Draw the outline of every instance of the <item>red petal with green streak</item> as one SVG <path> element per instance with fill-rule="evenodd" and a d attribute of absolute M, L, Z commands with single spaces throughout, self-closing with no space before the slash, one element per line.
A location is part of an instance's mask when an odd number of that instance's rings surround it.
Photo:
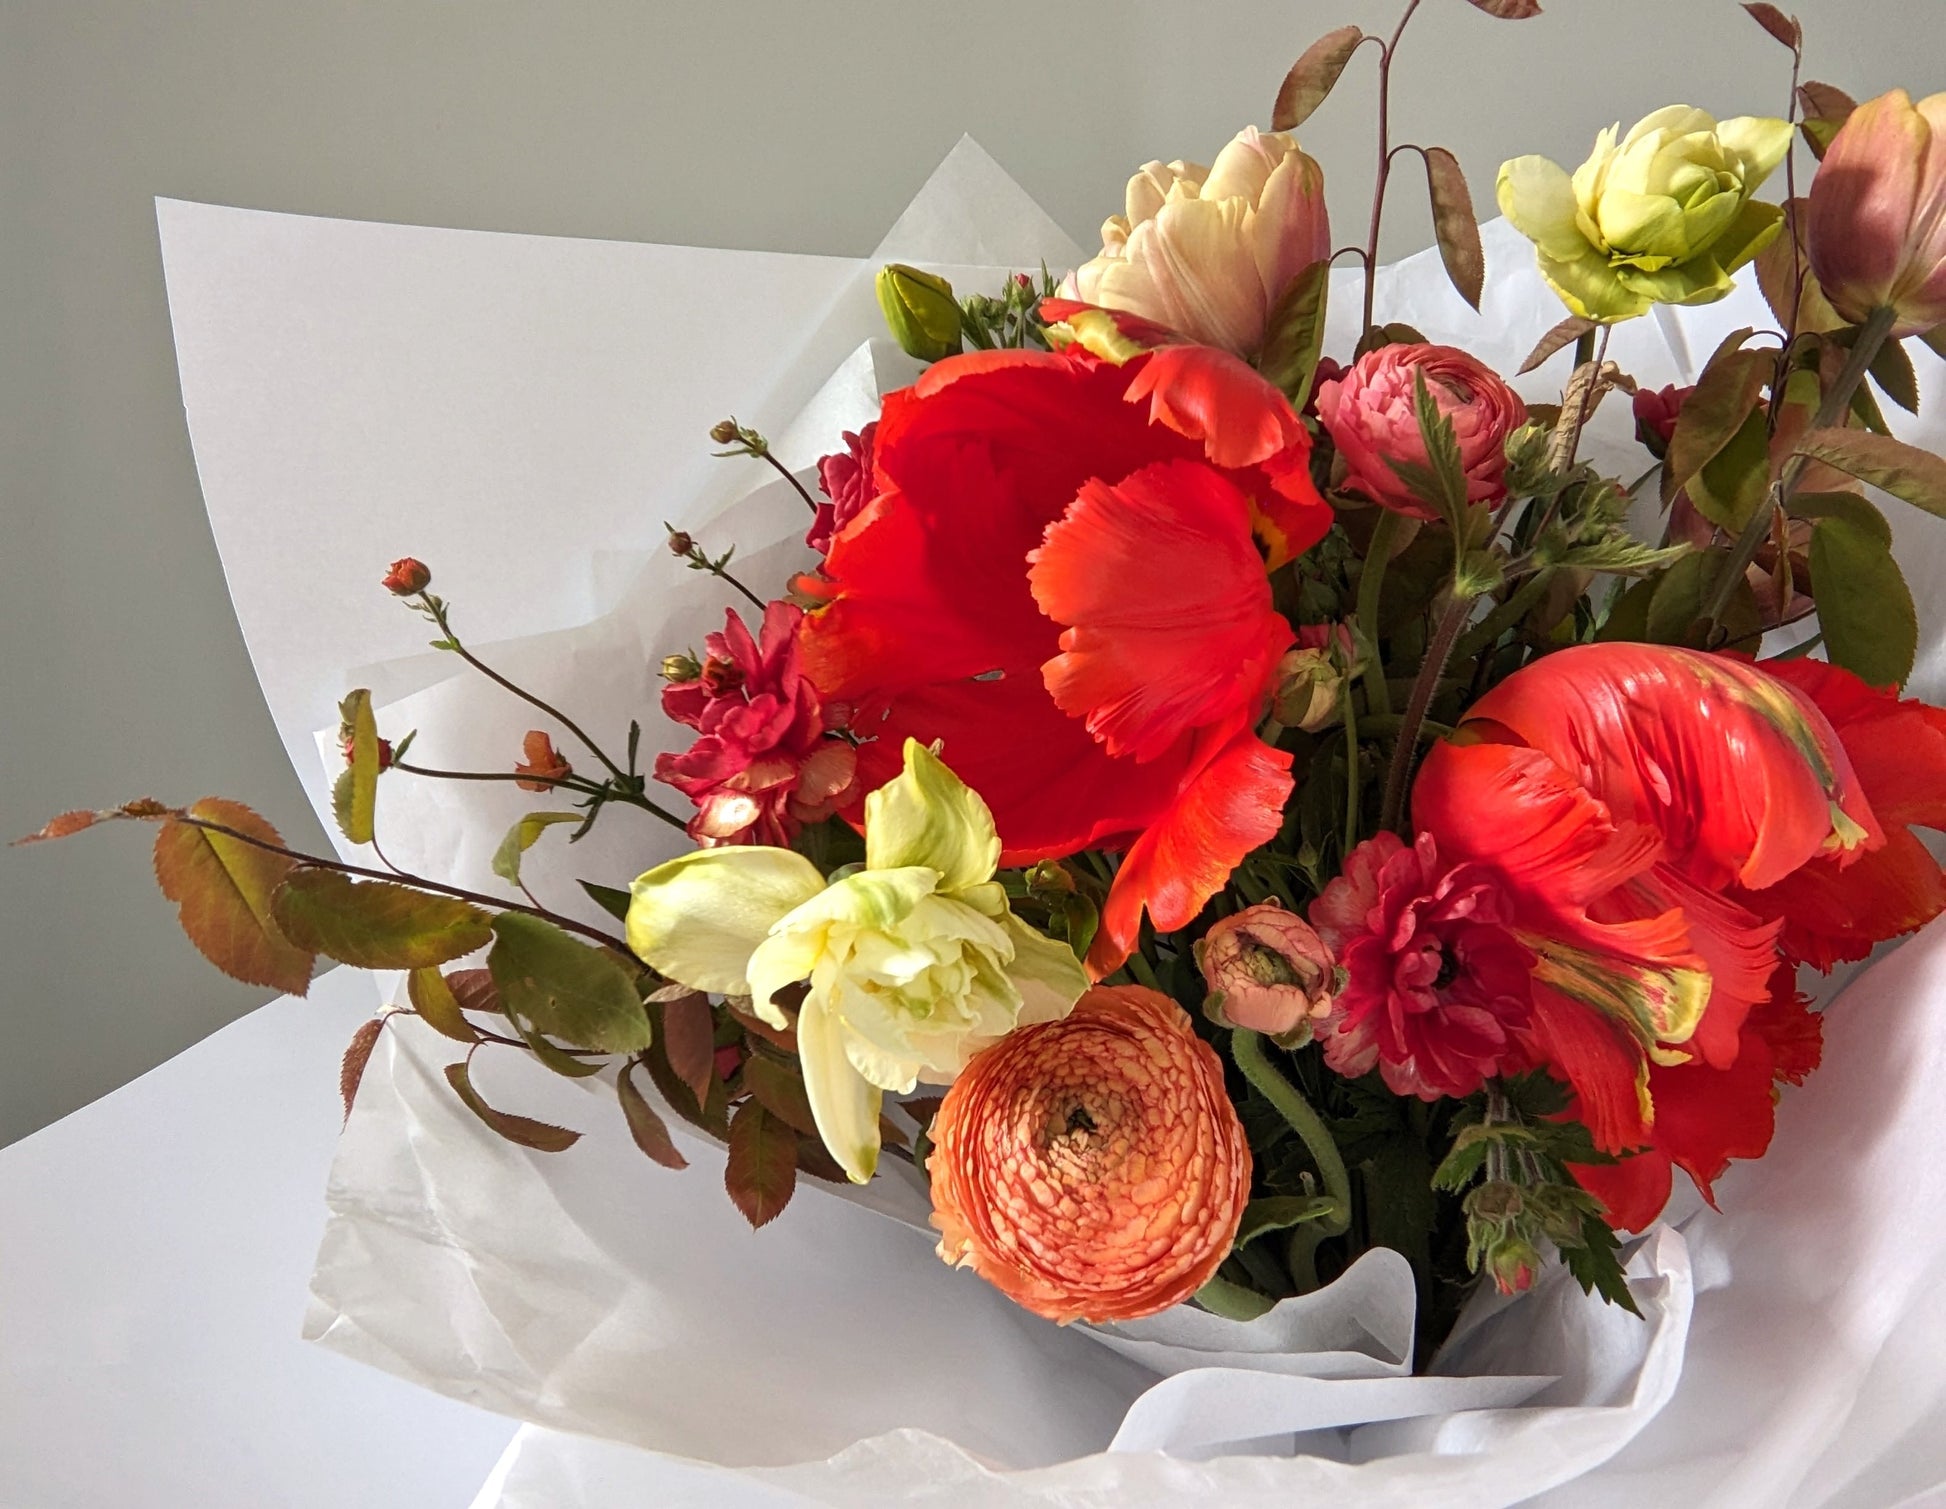
<path fill-rule="evenodd" d="M 1200 770 L 1166 813 L 1127 850 L 1103 909 L 1101 927 L 1087 962 L 1098 979 L 1121 965 L 1137 944 L 1144 907 L 1160 932 L 1186 927 L 1250 852 L 1272 840 L 1281 828 L 1284 804 L 1293 790 L 1290 754 L 1264 743 L 1247 729 L 1236 734 Z"/>
<path fill-rule="evenodd" d="M 1548 655 L 1491 690 L 1467 717 L 1500 725 L 1520 742 L 1545 753 L 1606 804 L 1618 824 L 1645 823 L 1663 835 L 1667 861 L 1702 887 L 1716 889 L 1734 882 L 1757 889 L 1775 882 L 1821 852 L 1832 834 L 1834 802 L 1866 835 L 1869 848 L 1880 834 L 1843 747 L 1823 715 L 1786 684 L 1742 660 L 1658 646 L 1618 643 L 1579 646 Z"/>
<path fill-rule="evenodd" d="M 1270 587 L 1250 532 L 1249 502 L 1230 478 L 1202 463 L 1177 461 L 1147 466 L 1114 485 L 1092 479 L 1030 558 L 1029 584 L 1042 613 L 1068 627 L 1059 640 L 1062 652 L 1043 668 L 1046 687 L 1060 709 L 1080 719 L 1112 755 L 1153 761 L 1196 728 L 1233 718 L 1239 706 L 1254 707 L 1266 699 L 1278 659 L 1296 638 L 1287 621 L 1272 608 Z"/>

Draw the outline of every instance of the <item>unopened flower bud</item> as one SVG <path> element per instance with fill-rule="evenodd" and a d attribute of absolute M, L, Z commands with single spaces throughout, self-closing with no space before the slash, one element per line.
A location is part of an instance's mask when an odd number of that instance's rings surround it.
<path fill-rule="evenodd" d="M 680 685 L 696 681 L 702 674 L 701 664 L 693 654 L 685 652 L 666 656 L 661 663 L 660 675 L 667 682 Z"/>
<path fill-rule="evenodd" d="M 390 741 L 380 737 L 377 741 L 379 771 L 384 771 L 390 767 L 393 757 L 393 748 Z M 341 748 L 344 761 L 348 766 L 354 761 L 354 737 L 349 731 L 341 732 Z"/>
<path fill-rule="evenodd" d="M 430 569 L 415 558 L 407 557 L 394 561 L 382 581 L 382 585 L 390 592 L 399 596 L 412 596 L 424 591 L 430 583 Z"/>
<path fill-rule="evenodd" d="M 710 429 L 709 436 L 712 441 L 721 445 L 735 444 L 740 438 L 740 427 L 733 417 L 719 422 Z"/>
<path fill-rule="evenodd" d="M 1550 436 L 1549 426 L 1529 421 L 1508 435 L 1505 445 L 1506 463 L 1505 480 L 1509 492 L 1516 496 L 1525 496 L 1539 490 L 1549 475 L 1548 457 Z"/>
<path fill-rule="evenodd" d="M 1277 669 L 1272 702 L 1272 717 L 1285 727 L 1311 732 L 1335 725 L 1341 716 L 1341 698 L 1356 658 L 1349 630 L 1343 625 L 1311 625 L 1299 629 L 1297 645 L 1284 655 Z"/>
<path fill-rule="evenodd" d="M 948 280 L 901 263 L 882 267 L 876 281 L 877 298 L 891 334 L 903 350 L 922 361 L 936 361 L 961 350 L 961 312 Z"/>
<path fill-rule="evenodd" d="M 1640 388 L 1632 399 L 1637 438 L 1658 461 L 1665 457 L 1683 407 L 1695 390 L 1694 386 L 1681 387 L 1671 384 L 1659 390 Z"/>
<path fill-rule="evenodd" d="M 1483 1255 L 1482 1265 L 1502 1295 L 1510 1295 L 1526 1291 L 1531 1287 L 1541 1259 L 1538 1249 L 1520 1234 L 1510 1234 L 1489 1243 Z"/>
<path fill-rule="evenodd" d="M 1329 946 L 1301 916 L 1280 906 L 1268 903 L 1252 906 L 1214 924 L 1196 953 L 1208 989 L 1221 997 L 1217 1007 L 1224 1022 L 1286 1040 L 1298 1032 L 1307 1036 L 1312 1023 L 1329 1015 L 1337 979 L 1336 961 Z"/>
<path fill-rule="evenodd" d="M 678 557 L 687 557 L 694 548 L 693 538 L 684 531 L 673 530 L 669 532 L 668 542 L 671 553 Z"/>
<path fill-rule="evenodd" d="M 552 789 L 572 774 L 572 766 L 554 747 L 549 736 L 544 731 L 530 730 L 525 737 L 523 746 L 524 760 L 515 764 L 515 775 L 532 778 L 518 780 L 514 783 L 521 789 L 536 792 L 544 792 Z"/>

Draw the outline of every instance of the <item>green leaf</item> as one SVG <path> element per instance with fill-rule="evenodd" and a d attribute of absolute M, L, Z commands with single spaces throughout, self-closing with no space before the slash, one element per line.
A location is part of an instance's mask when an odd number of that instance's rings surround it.
<path fill-rule="evenodd" d="M 1456 436 L 1451 421 L 1440 410 L 1432 396 L 1422 369 L 1414 368 L 1415 415 L 1429 465 L 1387 460 L 1389 465 L 1413 491 L 1438 510 L 1457 540 L 1463 540 L 1467 532 L 1467 494 L 1465 473 Z"/>
<path fill-rule="evenodd" d="M 652 1035 L 650 1021 L 638 995 L 633 974 L 609 951 L 582 943 L 543 919 L 510 912 L 494 917 L 488 966 L 508 1017 L 569 1046 L 609 1053 L 635 1053 L 649 1046 Z"/>
<path fill-rule="evenodd" d="M 632 1137 L 640 1150 L 658 1164 L 676 1170 L 687 1168 L 687 1160 L 676 1147 L 663 1119 L 651 1106 L 631 1078 L 631 1065 L 624 1063 L 617 1079 L 619 1099 Z"/>
<path fill-rule="evenodd" d="M 1811 431 L 1800 440 L 1796 451 L 1880 488 L 1929 513 L 1946 518 L 1946 459 L 1887 436 L 1836 428 Z"/>
<path fill-rule="evenodd" d="M 796 1179 L 796 1137 L 791 1128 L 753 1099 L 740 1106 L 730 1122 L 729 1153 L 725 1168 L 725 1186 L 731 1198 L 753 1228 L 760 1228 L 781 1213 L 793 1195 Z"/>
<path fill-rule="evenodd" d="M 507 1140 L 539 1151 L 552 1152 L 564 1151 L 580 1139 L 580 1133 L 529 1118 L 497 1110 L 486 1103 L 472 1085 L 467 1063 L 450 1064 L 445 1071 L 446 1077 L 461 1100 L 485 1125 Z"/>
<path fill-rule="evenodd" d="M 1465 177 L 1457 158 L 1446 148 L 1428 148 L 1424 153 L 1435 236 L 1443 264 L 1452 284 L 1471 308 L 1478 311 L 1484 286 L 1485 262 L 1477 219 Z"/>
<path fill-rule="evenodd" d="M 517 1016 L 509 1019 L 540 1065 L 564 1077 L 576 1079 L 588 1078 L 600 1072 L 604 1060 L 577 1058 L 550 1041 Z"/>
<path fill-rule="evenodd" d="M 512 885 L 519 886 L 522 857 L 548 827 L 564 823 L 580 823 L 585 815 L 575 812 L 542 811 L 524 815 L 509 829 L 491 861 L 492 872 Z"/>
<path fill-rule="evenodd" d="M 579 880 L 579 885 L 588 896 L 618 921 L 626 921 L 632 900 L 631 893 L 627 890 Z"/>
<path fill-rule="evenodd" d="M 1346 26 L 1326 34 L 1307 48 L 1290 70 L 1279 90 L 1272 112 L 1272 130 L 1293 131 L 1310 117 L 1329 95 L 1365 36 L 1358 26 Z"/>
<path fill-rule="evenodd" d="M 152 853 L 154 872 L 163 894 L 178 907 L 178 920 L 186 936 L 211 963 L 233 978 L 300 996 L 307 992 L 315 953 L 276 925 L 273 903 L 278 887 L 295 870 L 295 860 L 257 846 L 262 843 L 282 844 L 275 828 L 248 807 L 222 799 L 206 798 L 189 807 L 187 815 L 243 833 L 258 843 L 251 843 L 171 818 L 159 824 Z"/>
<path fill-rule="evenodd" d="M 1621 529 L 1611 529 L 1604 532 L 1592 541 L 1571 548 L 1563 553 L 1557 563 L 1561 567 L 1582 569 L 1620 575 L 1643 575 L 1670 566 L 1692 552 L 1693 547 L 1683 544 L 1665 547 L 1652 546 Z"/>
<path fill-rule="evenodd" d="M 1209 1312 L 1227 1319 L 1247 1322 L 1260 1317 L 1274 1308 L 1275 1302 L 1266 1296 L 1244 1286 L 1219 1277 L 1212 1277 L 1193 1296 L 1196 1302 Z"/>
<path fill-rule="evenodd" d="M 1670 441 L 1661 479 L 1662 501 L 1666 507 L 1713 457 L 1735 440 L 1758 405 L 1767 379 L 1774 374 L 1775 360 L 1765 352 L 1741 349 L 1754 332 L 1746 327 L 1725 338 L 1701 374 L 1693 395 L 1685 402 Z"/>
<path fill-rule="evenodd" d="M 437 968 L 428 967 L 413 970 L 408 979 L 408 995 L 413 1007 L 422 1020 L 441 1034 L 456 1041 L 470 1044 L 480 1041 L 479 1035 L 466 1019 L 459 1001 L 444 975 Z"/>
<path fill-rule="evenodd" d="M 1599 642 L 1646 642 L 1648 638 L 1647 613 L 1662 578 L 1652 576 L 1634 583 L 1613 598 L 1596 637 Z"/>
<path fill-rule="evenodd" d="M 1246 1205 L 1232 1247 L 1240 1247 L 1264 1234 L 1292 1228 L 1312 1221 L 1330 1218 L 1339 1213 L 1338 1201 L 1324 1196 L 1272 1196 L 1252 1200 Z"/>
<path fill-rule="evenodd" d="M 346 838 L 356 846 L 373 842 L 376 797 L 380 760 L 379 743 L 368 689 L 356 689 L 339 704 L 341 728 L 349 737 L 350 756 L 347 768 L 334 785 L 333 799 L 334 814 Z"/>
<path fill-rule="evenodd" d="M 279 930 L 294 944 L 358 968 L 411 970 L 445 963 L 486 945 L 491 935 L 488 914 L 463 901 L 431 894 L 391 881 L 356 881 L 334 870 L 301 867 L 292 872 L 272 898 L 272 916 Z"/>
<path fill-rule="evenodd" d="M 1881 344 L 1868 369 L 1873 380 L 1887 398 L 1909 413 L 1916 415 L 1919 410 L 1920 396 L 1917 375 L 1910 357 L 1901 342 L 1888 340 Z"/>
<path fill-rule="evenodd" d="M 1798 100 L 1802 114 L 1801 128 L 1815 157 L 1821 160 L 1835 135 L 1857 106 L 1855 100 L 1843 90 L 1817 81 L 1807 81 L 1798 88 Z"/>
<path fill-rule="evenodd" d="M 1839 519 L 1873 537 L 1889 550 L 1892 545 L 1892 532 L 1889 522 L 1880 509 L 1859 494 L 1844 492 L 1827 493 L 1801 493 L 1794 496 L 1787 506 L 1787 513 L 1793 517 L 1814 520 L 1830 518 Z"/>
<path fill-rule="evenodd" d="M 1838 517 L 1825 517 L 1814 525 L 1810 546 L 1812 585 L 1829 661 L 1853 672 L 1874 687 L 1901 687 L 1911 674 L 1918 644 L 1918 622 L 1911 594 L 1890 549 L 1890 541 Z"/>
<path fill-rule="evenodd" d="M 1642 635 L 1648 643 L 1698 647 L 1706 624 L 1704 605 L 1720 571 L 1728 565 L 1728 553 L 1719 550 L 1685 556 L 1654 582 Z M 1761 619 L 1748 580 L 1739 582 L 1724 615 L 1724 626 L 1733 642 L 1754 636 L 1761 631 Z"/>
<path fill-rule="evenodd" d="M 1328 262 L 1318 262 L 1300 272 L 1279 299 L 1269 318 L 1267 343 L 1258 364 L 1263 375 L 1301 410 L 1308 401 L 1323 343 L 1330 268 Z"/>
<path fill-rule="evenodd" d="M 1688 493 L 1699 514 L 1733 535 L 1739 535 L 1766 500 L 1770 485 L 1769 431 L 1764 410 L 1753 407 L 1735 434 L 1688 480 Z"/>
<path fill-rule="evenodd" d="M 1560 1248 L 1565 1265 L 1584 1293 L 1599 1294 L 1602 1299 L 1640 1317 L 1641 1312 L 1627 1284 L 1619 1254 L 1619 1240 L 1600 1217 L 1590 1217 L 1583 1222 L 1583 1245 L 1565 1245 Z"/>

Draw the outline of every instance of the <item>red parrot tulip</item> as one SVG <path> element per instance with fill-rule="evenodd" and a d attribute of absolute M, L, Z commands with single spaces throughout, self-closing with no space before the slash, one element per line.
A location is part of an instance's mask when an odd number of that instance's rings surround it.
<path fill-rule="evenodd" d="M 1414 818 L 1448 857 L 1494 867 L 1506 880 L 1519 937 L 1536 955 L 1530 1053 L 1570 1082 L 1598 1146 L 1615 1154 L 1655 1143 L 1673 1127 L 1683 1133 L 1679 1164 L 1706 1180 L 1731 1156 L 1754 1156 L 1769 1135 L 1740 1113 L 1683 1118 L 1661 1104 L 1664 1088 L 1702 1082 L 1676 1069 L 1769 1082 L 1743 1061 L 1752 1013 L 1773 997 L 1781 917 L 1760 905 L 1764 894 L 1815 863 L 1848 874 L 1886 846 L 1886 837 L 1832 723 L 1792 686 L 1745 661 L 1657 646 L 1618 643 L 1585 646 L 1550 655 L 1502 683 L 1471 709 L 1456 739 L 1431 752 L 1414 791 Z"/>
<path fill-rule="evenodd" d="M 1010 865 L 1097 847 L 1126 850 L 1090 963 L 1111 970 L 1134 946 L 1145 906 L 1159 929 L 1185 926 L 1244 856 L 1276 835 L 1291 788 L 1290 757 L 1254 735 L 1293 630 L 1273 608 L 1267 574 L 1322 537 L 1331 513 L 1309 478 L 1309 434 L 1283 395 L 1236 357 L 1187 344 L 1142 351 L 1119 332 L 1127 359 L 1118 364 L 1072 344 L 1060 353 L 999 349 L 945 360 L 885 402 L 874 445 L 877 497 L 835 536 L 801 640 L 805 670 L 825 698 L 856 706 L 860 796 L 893 774 L 903 739 L 942 740 L 944 758 L 991 805 Z"/>

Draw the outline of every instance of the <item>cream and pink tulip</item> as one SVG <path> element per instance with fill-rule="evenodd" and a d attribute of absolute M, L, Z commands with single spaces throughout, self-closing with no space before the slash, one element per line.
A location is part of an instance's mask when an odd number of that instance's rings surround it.
<path fill-rule="evenodd" d="M 1925 333 L 1946 323 L 1946 92 L 1915 103 L 1899 88 L 1859 106 L 1833 140 L 1810 190 L 1807 223 L 1810 262 L 1826 298 L 1843 318 L 1861 325 L 1877 310 L 1890 309 L 1895 316 L 1890 339 Z"/>

